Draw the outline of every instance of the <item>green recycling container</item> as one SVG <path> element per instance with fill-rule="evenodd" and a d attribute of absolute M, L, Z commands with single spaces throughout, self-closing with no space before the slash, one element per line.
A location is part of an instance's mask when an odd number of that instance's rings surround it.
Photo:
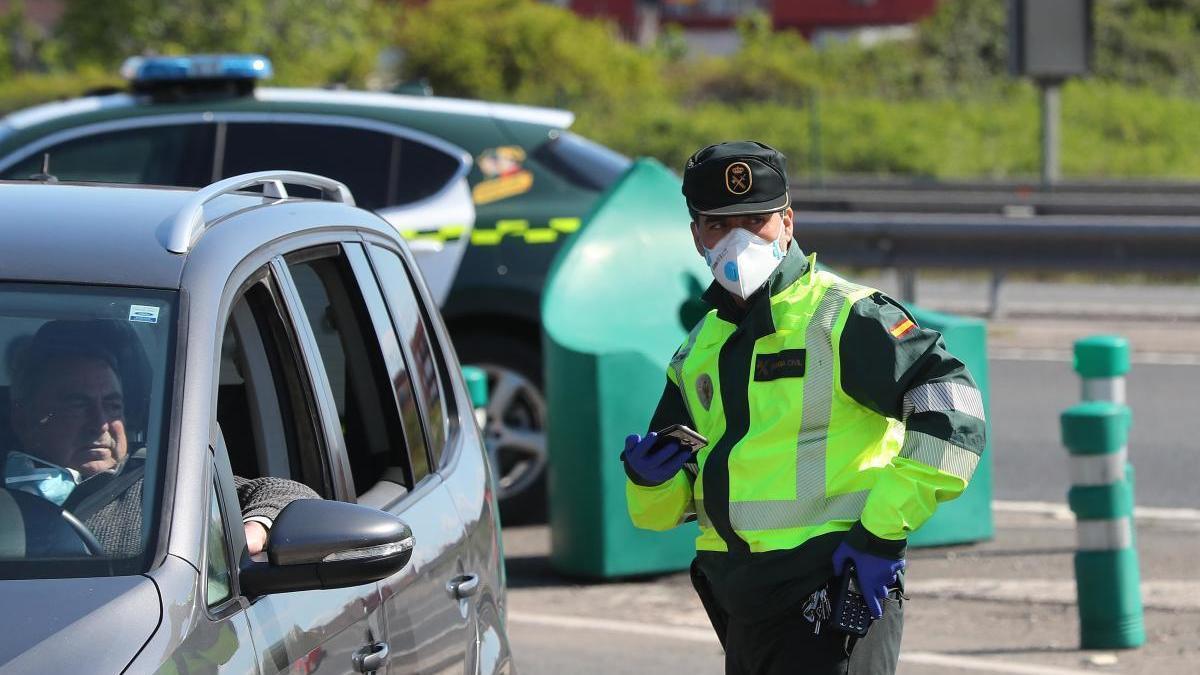
<path fill-rule="evenodd" d="M 987 446 L 965 492 L 956 499 L 939 505 L 933 517 L 909 537 L 909 545 L 917 547 L 968 543 L 991 539 L 994 535 L 992 503 L 993 490 L 991 426 L 989 420 Z M 988 366 L 986 340 L 986 324 L 978 319 L 944 314 L 916 308 L 911 308 L 920 325 L 941 332 L 951 353 L 966 364 L 982 395 L 985 413 L 990 413 Z"/>
<path fill-rule="evenodd" d="M 619 459 L 627 433 L 644 433 L 666 381 L 666 365 L 702 313 L 695 301 L 712 277 L 691 243 L 688 215 L 677 176 L 655 160 L 637 160 L 585 218 L 583 228 L 562 248 L 548 277 L 542 304 L 545 382 L 548 405 L 548 481 L 553 568 L 571 576 L 602 578 L 679 571 L 691 564 L 698 528 L 692 523 L 665 533 L 635 529 L 626 511 L 624 467 Z"/>

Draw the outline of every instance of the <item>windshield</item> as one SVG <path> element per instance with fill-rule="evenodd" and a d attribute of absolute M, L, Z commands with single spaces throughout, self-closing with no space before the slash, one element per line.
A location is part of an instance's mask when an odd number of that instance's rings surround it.
<path fill-rule="evenodd" d="M 59 285 L 0 283 L 0 472 L 0 578 L 34 578 L 131 574 L 145 571 L 146 553 L 157 523 L 160 466 L 167 422 L 175 293 L 170 292 Z"/>
<path fill-rule="evenodd" d="M 631 162 L 628 158 L 610 149 L 570 132 L 563 131 L 556 137 L 539 146 L 532 154 L 536 160 L 576 186 L 595 191 L 603 191 L 613 184 L 628 168 Z"/>

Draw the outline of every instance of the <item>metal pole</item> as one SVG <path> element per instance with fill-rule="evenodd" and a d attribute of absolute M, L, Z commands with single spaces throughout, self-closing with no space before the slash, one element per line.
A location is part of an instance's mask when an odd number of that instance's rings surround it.
<path fill-rule="evenodd" d="M 811 181 L 812 187 L 821 187 L 823 183 L 822 168 L 821 127 L 819 101 L 819 91 L 814 88 L 811 93 L 809 106 L 810 126 L 810 140 L 809 157 Z"/>
<path fill-rule="evenodd" d="M 1042 170 L 1041 174 L 1043 187 L 1049 188 L 1061 179 L 1059 155 L 1061 104 L 1061 82 L 1057 80 L 1039 80 L 1041 94 Z"/>
<path fill-rule="evenodd" d="M 906 303 L 917 303 L 917 269 L 910 267 L 904 268 L 896 268 L 896 272 L 901 300 Z"/>

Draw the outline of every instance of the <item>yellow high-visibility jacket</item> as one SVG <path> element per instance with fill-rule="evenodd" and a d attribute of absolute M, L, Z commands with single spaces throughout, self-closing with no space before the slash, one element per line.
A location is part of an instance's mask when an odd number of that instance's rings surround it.
<path fill-rule="evenodd" d="M 715 307 L 697 324 L 669 364 L 667 385 L 650 426 L 655 430 L 676 422 L 693 427 L 710 441 L 697 458 L 666 483 L 651 487 L 627 481 L 628 510 L 636 526 L 661 531 L 697 517 L 699 523 L 698 564 L 727 611 L 750 618 L 809 593 L 832 574 L 831 552 L 843 539 L 869 553 L 902 557 L 906 536 L 930 518 L 938 503 L 958 496 L 966 487 L 985 447 L 984 401 L 964 365 L 948 353 L 939 333 L 921 328 L 901 306 L 879 292 L 819 270 L 794 244 L 766 287 L 742 309 L 715 283 L 704 296 Z"/>

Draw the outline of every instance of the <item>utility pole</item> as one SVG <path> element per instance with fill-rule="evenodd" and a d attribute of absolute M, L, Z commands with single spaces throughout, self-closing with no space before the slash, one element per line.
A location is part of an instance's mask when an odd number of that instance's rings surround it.
<path fill-rule="evenodd" d="M 1044 189 L 1049 189 L 1061 179 L 1061 170 L 1059 154 L 1060 144 L 1061 100 L 1061 80 L 1047 79 L 1038 81 L 1041 95 L 1041 182 Z"/>

